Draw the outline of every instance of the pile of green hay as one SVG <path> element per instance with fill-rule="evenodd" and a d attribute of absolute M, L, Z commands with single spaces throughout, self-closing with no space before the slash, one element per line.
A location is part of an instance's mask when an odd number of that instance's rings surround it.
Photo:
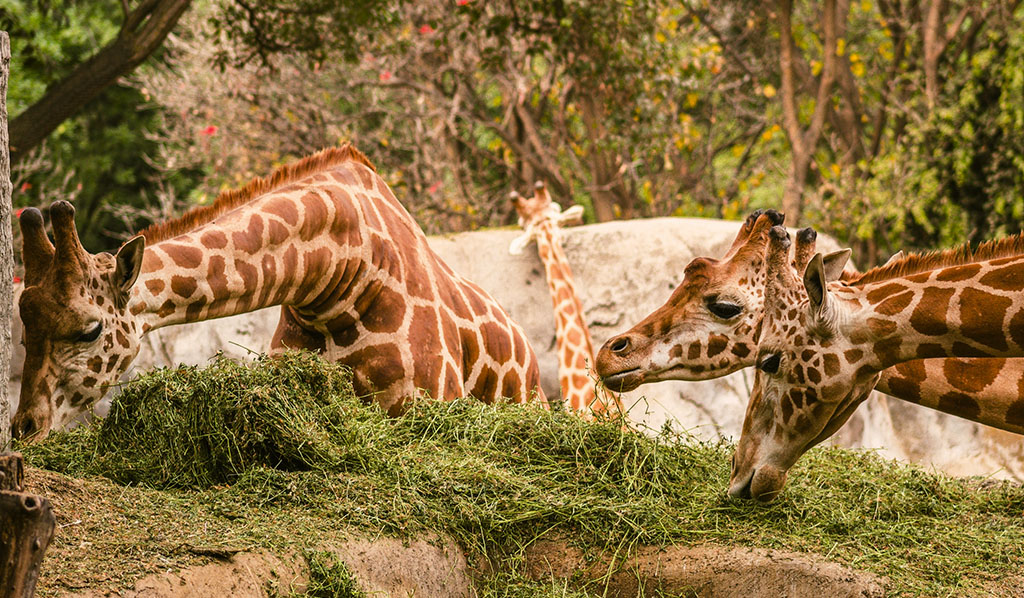
<path fill-rule="evenodd" d="M 354 396 L 346 370 L 307 354 L 293 353 L 244 365 L 221 359 L 206 369 L 184 368 L 155 372 L 127 385 L 100 427 L 54 435 L 51 441 L 24 449 L 31 465 L 77 476 L 98 476 L 140 488 L 139 511 L 130 521 L 174 520 L 167 512 L 170 503 L 209 537 L 181 539 L 191 544 L 244 546 L 248 549 L 308 548 L 310 541 L 355 528 L 394 536 L 433 532 L 451 536 L 472 554 L 514 562 L 535 539 L 552 534 L 570 538 L 581 547 L 626 556 L 638 545 L 717 543 L 810 552 L 891 578 L 895 595 L 985 595 L 984 583 L 1024 570 L 1024 491 L 1018 485 L 955 479 L 884 461 L 869 453 L 838 450 L 813 450 L 795 467 L 783 496 L 766 505 L 726 498 L 731 444 L 702 442 L 668 432 L 653 436 L 622 428 L 621 422 L 592 422 L 535 406 L 485 405 L 473 400 L 415 402 L 402 417 L 391 418 Z M 174 539 L 185 532 L 149 524 L 144 533 Z"/>

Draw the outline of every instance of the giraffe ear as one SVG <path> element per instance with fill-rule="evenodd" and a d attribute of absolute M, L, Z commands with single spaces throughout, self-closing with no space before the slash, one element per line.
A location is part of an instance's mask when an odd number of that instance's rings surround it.
<path fill-rule="evenodd" d="M 896 262 L 903 259 L 905 257 L 905 253 L 903 250 L 899 250 L 890 257 L 883 265 L 888 265 Z"/>
<path fill-rule="evenodd" d="M 828 297 L 826 271 L 823 258 L 821 253 L 817 253 L 810 261 L 805 271 L 803 279 L 805 289 L 810 301 L 810 310 L 813 317 L 818 318 L 822 313 Z"/>
<path fill-rule="evenodd" d="M 559 213 L 556 219 L 558 226 L 570 226 L 582 224 L 584 210 L 583 206 L 576 204 Z"/>
<path fill-rule="evenodd" d="M 532 228 L 528 228 L 524 233 L 518 236 L 510 242 L 509 251 L 509 255 L 521 255 L 525 249 L 533 239 Z"/>
<path fill-rule="evenodd" d="M 824 274 L 826 281 L 835 281 L 840 279 L 845 267 L 849 260 L 852 250 L 848 248 L 830 253 L 822 257 Z"/>
<path fill-rule="evenodd" d="M 115 257 L 116 265 L 112 283 L 123 293 L 125 298 L 137 279 L 141 271 L 145 245 L 145 238 L 140 235 L 131 239 L 120 248 Z"/>

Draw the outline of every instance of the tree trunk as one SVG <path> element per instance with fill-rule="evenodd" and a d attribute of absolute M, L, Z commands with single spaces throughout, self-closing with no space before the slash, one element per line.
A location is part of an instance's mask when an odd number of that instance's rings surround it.
<path fill-rule="evenodd" d="M 7 32 L 0 32 L 0 452 L 10 443 L 10 398 L 7 394 L 11 355 L 13 306 L 13 250 L 11 232 L 11 191 L 6 102 L 6 95 L 11 54 L 9 38 Z"/>
<path fill-rule="evenodd" d="M 21 492 L 23 479 L 22 455 L 16 453 L 0 454 L 0 598 L 29 598 L 33 596 L 43 556 L 53 536 L 56 521 L 48 500 Z"/>

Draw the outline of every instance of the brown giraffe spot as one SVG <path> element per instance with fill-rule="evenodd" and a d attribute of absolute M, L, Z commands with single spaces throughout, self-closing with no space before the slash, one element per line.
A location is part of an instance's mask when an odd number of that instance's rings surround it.
<path fill-rule="evenodd" d="M 171 288 L 174 293 L 181 297 L 186 299 L 192 296 L 198 288 L 198 284 L 195 278 L 176 275 L 171 276 Z"/>
<path fill-rule="evenodd" d="M 948 382 L 954 387 L 967 393 L 978 392 L 991 384 L 997 378 L 1006 361 L 1002 359 L 977 359 L 968 361 L 955 359 L 946 359 L 943 363 L 943 372 Z"/>
<path fill-rule="evenodd" d="M 207 297 L 203 296 L 200 296 L 188 303 L 186 310 L 186 316 L 185 314 L 186 321 L 193 322 L 203 320 L 203 311 L 208 301 Z"/>
<path fill-rule="evenodd" d="M 162 243 L 160 246 L 176 265 L 183 268 L 193 269 L 198 267 L 202 261 L 203 254 L 201 249 L 193 247 L 171 243 Z"/>
<path fill-rule="evenodd" d="M 924 359 L 931 358 L 937 358 L 946 357 L 947 353 L 945 348 L 943 345 L 934 343 L 922 343 L 917 348 L 916 353 L 917 357 Z"/>
<path fill-rule="evenodd" d="M 527 357 L 527 348 L 522 334 L 513 334 L 514 350 L 514 358 L 517 363 L 522 363 L 526 361 Z"/>
<path fill-rule="evenodd" d="M 909 276 L 908 275 L 906 279 L 911 282 L 917 284 L 921 284 L 925 283 L 929 281 L 932 273 L 929 271 Z"/>
<path fill-rule="evenodd" d="M 207 278 L 206 282 L 209 286 L 213 301 L 218 301 L 226 299 L 230 297 L 230 291 L 228 287 L 228 282 L 226 274 L 226 263 L 224 258 L 219 255 L 211 255 L 208 261 Z"/>
<path fill-rule="evenodd" d="M 579 346 L 582 342 L 582 335 L 579 330 L 575 328 L 572 328 L 567 331 L 566 339 L 568 343 L 574 346 Z"/>
<path fill-rule="evenodd" d="M 116 333 L 116 339 L 118 343 L 121 347 L 128 349 L 131 346 L 127 337 L 121 329 L 117 329 L 115 335 Z"/>
<path fill-rule="evenodd" d="M 724 351 L 728 345 L 728 337 L 721 335 L 710 335 L 708 342 L 708 347 L 707 354 L 709 358 L 713 357 Z"/>
<path fill-rule="evenodd" d="M 1007 423 L 1020 427 L 1024 427 L 1024 392 L 1017 393 L 1023 398 L 1019 398 L 1011 403 L 1006 412 L 1005 419 Z"/>
<path fill-rule="evenodd" d="M 987 286 L 998 290 L 1009 291 L 1020 291 L 1024 286 L 1024 263 L 1018 262 L 1015 264 L 994 270 L 987 273 L 980 278 L 980 282 Z"/>
<path fill-rule="evenodd" d="M 812 367 L 808 367 L 807 372 L 807 376 L 810 381 L 814 384 L 819 384 L 821 381 L 821 375 L 817 368 Z"/>
<path fill-rule="evenodd" d="M 443 399 L 451 399 L 460 397 L 464 395 L 463 386 L 463 381 L 452 365 L 448 363 L 445 368 L 445 379 L 444 394 Z"/>
<path fill-rule="evenodd" d="M 272 255 L 267 254 L 261 259 L 260 268 L 262 276 L 262 282 L 257 303 L 259 306 L 265 306 L 278 303 L 270 299 L 276 286 L 276 261 Z"/>
<path fill-rule="evenodd" d="M 949 282 L 957 282 L 973 278 L 981 269 L 980 264 L 967 264 L 948 268 L 939 272 L 936 277 L 936 281 Z"/>
<path fill-rule="evenodd" d="M 794 405 L 792 400 L 788 394 L 780 401 L 781 405 L 782 413 L 782 419 L 784 423 L 788 423 L 792 416 L 794 411 Z"/>
<path fill-rule="evenodd" d="M 295 226 L 298 222 L 299 214 L 296 206 L 291 199 L 283 197 L 274 197 L 268 201 L 265 207 L 265 211 L 278 217 L 285 221 L 290 226 Z"/>
<path fill-rule="evenodd" d="M 90 376 L 86 376 L 83 380 L 82 384 L 87 388 L 91 388 L 95 387 L 95 386 L 98 381 L 96 378 Z"/>
<path fill-rule="evenodd" d="M 830 377 L 836 376 L 839 372 L 841 366 L 839 358 L 837 355 L 830 353 L 823 354 L 823 366 L 826 374 Z"/>
<path fill-rule="evenodd" d="M 872 304 L 876 304 L 893 295 L 907 290 L 907 287 L 903 285 L 895 283 L 889 283 L 870 291 L 865 295 L 868 302 Z"/>
<path fill-rule="evenodd" d="M 1012 302 L 1009 298 L 998 296 L 968 287 L 961 292 L 960 303 L 961 332 L 967 337 L 974 341 L 1000 351 L 1006 351 L 1008 347 L 1003 331 L 1003 326 L 993 324 L 1002 322 Z"/>
<path fill-rule="evenodd" d="M 478 291 L 474 284 L 474 287 L 467 289 L 466 295 L 470 306 L 472 315 L 477 316 L 486 316 L 488 312 L 487 306 L 480 296 Z"/>
<path fill-rule="evenodd" d="M 510 369 L 505 375 L 502 381 L 501 397 L 514 398 L 519 394 L 520 382 L 517 374 L 514 370 Z"/>
<path fill-rule="evenodd" d="M 850 349 L 845 351 L 844 352 L 844 357 L 848 363 L 852 364 L 858 362 L 863 356 L 863 351 L 859 349 Z"/>
<path fill-rule="evenodd" d="M 476 383 L 470 393 L 473 397 L 490 402 L 496 393 L 498 385 L 498 374 L 488 365 L 484 365 L 477 379 Z"/>
<path fill-rule="evenodd" d="M 969 419 L 976 420 L 980 412 L 980 407 L 977 401 L 971 397 L 965 394 L 956 392 L 950 392 L 943 395 L 939 400 L 938 407 L 941 411 Z"/>
<path fill-rule="evenodd" d="M 926 287 L 923 292 L 921 299 L 910 317 L 910 324 L 914 329 L 922 334 L 936 336 L 946 334 L 949 330 L 945 320 L 946 315 L 949 309 L 949 303 L 956 289 L 946 288 Z"/>
<path fill-rule="evenodd" d="M 268 235 L 267 246 L 274 247 L 284 244 L 290 237 L 290 232 L 288 228 L 278 220 L 270 219 L 267 222 Z"/>
<path fill-rule="evenodd" d="M 894 315 L 903 311 L 911 302 L 914 296 L 914 292 L 908 291 L 891 296 L 887 298 L 875 307 L 875 311 L 884 315 Z"/>
<path fill-rule="evenodd" d="M 162 292 L 166 284 L 161 280 L 156 279 L 146 280 L 145 285 L 148 291 L 153 295 L 157 295 Z"/>
<path fill-rule="evenodd" d="M 696 341 L 691 343 L 688 349 L 687 356 L 688 360 L 694 360 L 700 357 L 702 348 L 700 341 Z"/>
<path fill-rule="evenodd" d="M 1017 256 L 1010 256 L 990 261 L 989 263 L 994 266 L 998 266 L 1006 264 L 1017 261 L 1020 258 Z"/>
<path fill-rule="evenodd" d="M 328 210 L 323 199 L 322 199 L 315 193 L 310 192 L 305 194 L 301 199 L 303 210 L 302 219 L 302 223 L 298 230 L 299 238 L 304 241 L 308 241 L 319 235 L 327 225 Z"/>
<path fill-rule="evenodd" d="M 228 244 L 227 236 L 221 230 L 207 230 L 201 234 L 199 241 L 205 247 L 211 249 L 223 249 Z"/>
<path fill-rule="evenodd" d="M 887 364 L 896 363 L 899 359 L 902 340 L 897 337 L 891 337 L 879 341 L 874 344 L 872 350 L 882 364 Z M 858 371 L 863 370 L 865 366 Z"/>
<path fill-rule="evenodd" d="M 1024 309 L 1018 311 L 1011 317 L 1008 329 L 1010 337 L 1014 343 L 1016 343 L 1018 347 L 1024 348 Z"/>
<path fill-rule="evenodd" d="M 112 372 L 116 366 L 117 362 L 119 358 L 119 355 L 115 354 L 109 357 L 106 364 L 105 368 L 105 372 L 108 373 Z"/>
<path fill-rule="evenodd" d="M 99 356 L 94 356 L 87 361 L 87 365 L 92 372 L 97 373 L 101 373 L 103 365 L 103 358 Z"/>
<path fill-rule="evenodd" d="M 683 348 L 681 344 L 677 344 L 670 349 L 669 354 L 670 359 L 675 360 L 681 360 L 683 353 Z"/>
<path fill-rule="evenodd" d="M 887 380 L 889 393 L 898 398 L 915 403 L 919 403 L 921 399 L 920 389 L 920 385 L 918 381 L 908 379 L 899 377 L 892 377 Z"/>
<path fill-rule="evenodd" d="M 891 334 L 895 332 L 897 328 L 897 325 L 894 321 L 890 320 L 872 317 L 867 319 L 868 326 L 872 333 L 877 336 L 883 336 Z"/>
<path fill-rule="evenodd" d="M 731 348 L 731 352 L 735 355 L 740 358 L 744 358 L 748 356 L 751 352 L 750 347 L 745 343 L 737 343 Z"/>
<path fill-rule="evenodd" d="M 255 292 L 258 281 L 258 271 L 256 267 L 246 262 L 239 260 L 235 260 L 234 264 L 236 271 L 242 279 L 243 287 L 243 294 L 249 295 Z"/>
<path fill-rule="evenodd" d="M 95 301 L 98 306 L 102 306 L 104 304 L 105 298 L 101 295 L 99 295 L 95 297 Z"/>
<path fill-rule="evenodd" d="M 371 392 L 386 390 L 396 382 L 406 376 L 399 349 L 396 344 L 380 344 L 355 351 L 341 360 L 344 365 L 350 366 L 357 375 L 352 378 L 357 394 L 365 395 Z"/>
<path fill-rule="evenodd" d="M 485 343 L 484 348 L 487 353 L 492 358 L 499 364 L 503 364 L 511 359 L 511 342 L 506 331 L 496 324 L 492 322 L 484 322 L 480 327 Z"/>
<path fill-rule="evenodd" d="M 793 366 L 791 371 L 790 380 L 798 384 L 805 384 L 806 380 L 803 363 L 798 363 Z"/>
<path fill-rule="evenodd" d="M 381 285 L 374 296 L 367 292 L 358 299 L 355 307 L 365 328 L 370 332 L 389 333 L 396 333 L 401 326 L 406 308 L 405 300 L 400 293 Z M 410 328 L 410 340 L 418 352 L 420 346 L 411 338 L 426 331 L 436 332 L 437 328 L 436 316 L 432 308 L 422 307 L 417 307 L 414 312 Z"/>
<path fill-rule="evenodd" d="M 84 394 L 76 390 L 72 395 L 70 403 L 72 407 L 76 407 L 86 402 L 87 398 Z"/>
<path fill-rule="evenodd" d="M 806 349 L 801 352 L 800 356 L 800 360 L 805 362 L 809 362 L 815 357 L 815 352 L 810 349 Z"/>
<path fill-rule="evenodd" d="M 157 309 L 157 314 L 160 318 L 164 318 L 172 314 L 176 311 L 176 304 L 172 300 L 168 299 Z"/>
<path fill-rule="evenodd" d="M 478 360 L 480 356 L 480 349 L 476 332 L 470 329 L 460 328 L 459 331 L 460 341 L 463 348 L 463 364 L 464 372 L 468 375 L 472 370 L 473 366 Z"/>
<path fill-rule="evenodd" d="M 118 366 L 119 371 L 125 371 L 128 367 L 132 359 L 132 355 L 127 355 L 122 358 L 122 360 Z"/>

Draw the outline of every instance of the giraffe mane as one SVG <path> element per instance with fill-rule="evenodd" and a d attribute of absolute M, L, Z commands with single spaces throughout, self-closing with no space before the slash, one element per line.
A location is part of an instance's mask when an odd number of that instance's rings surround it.
<path fill-rule="evenodd" d="M 1024 253 L 1024 232 L 1019 234 L 980 244 L 976 249 L 972 249 L 969 242 L 950 249 L 908 254 L 901 259 L 872 269 L 859 276 L 854 275 L 844 282 L 851 285 L 863 285 L 933 270 L 937 269 L 1019 255 Z"/>
<path fill-rule="evenodd" d="M 254 178 L 243 187 L 221 192 L 212 204 L 193 208 L 178 218 L 150 225 L 139 233 L 144 237 L 147 245 L 160 242 L 188 232 L 258 197 L 285 185 L 342 163 L 352 161 L 363 164 L 376 172 L 376 168 L 365 155 L 351 144 L 345 144 L 340 147 L 328 148 L 289 164 L 280 167 L 267 176 Z"/>

